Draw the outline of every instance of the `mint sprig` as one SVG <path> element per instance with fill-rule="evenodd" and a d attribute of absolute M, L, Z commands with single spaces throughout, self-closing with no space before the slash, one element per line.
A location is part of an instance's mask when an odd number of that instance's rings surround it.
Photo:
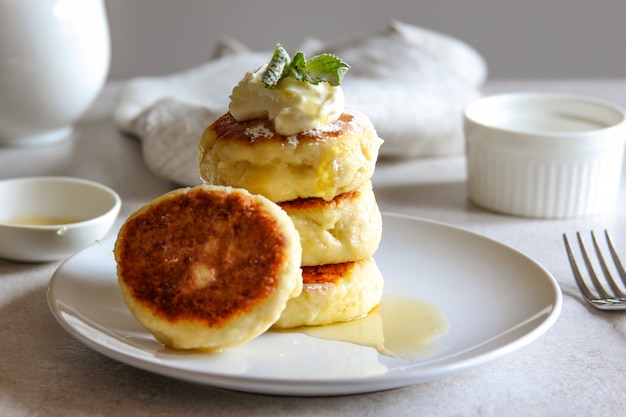
<path fill-rule="evenodd" d="M 300 81 L 308 82 L 313 85 L 317 85 L 321 82 L 327 82 L 332 86 L 336 86 L 340 85 L 342 79 L 350 66 L 334 55 L 325 53 L 308 59 L 305 58 L 304 53 L 300 52 L 296 53 L 292 60 L 281 44 L 277 44 L 270 62 L 262 78 L 263 83 L 267 87 L 273 87 L 281 80 L 286 77 L 292 77 Z"/>
<path fill-rule="evenodd" d="M 325 81 L 334 86 L 340 85 L 342 78 L 348 70 L 349 66 L 333 54 L 323 54 L 314 57 L 306 61 L 307 74 L 313 84 Z"/>

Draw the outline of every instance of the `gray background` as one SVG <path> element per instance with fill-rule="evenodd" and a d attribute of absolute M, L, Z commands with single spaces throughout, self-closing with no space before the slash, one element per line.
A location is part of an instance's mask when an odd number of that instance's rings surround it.
<path fill-rule="evenodd" d="M 304 1 L 266 0 L 262 1 L 226 0 L 106 0 L 111 29 L 112 63 L 110 79 L 122 79 L 143 75 L 162 75 L 186 69 L 206 61 L 212 55 L 216 42 L 223 36 L 231 36 L 256 50 L 271 50 L 277 41 L 289 48 L 296 48 L 306 37 L 314 37 L 324 41 L 346 39 L 384 29 L 389 21 L 395 19 L 445 33 L 463 40 L 475 47 L 486 58 L 491 78 L 575 78 L 626 77 L 626 0 L 328 0 Z"/>

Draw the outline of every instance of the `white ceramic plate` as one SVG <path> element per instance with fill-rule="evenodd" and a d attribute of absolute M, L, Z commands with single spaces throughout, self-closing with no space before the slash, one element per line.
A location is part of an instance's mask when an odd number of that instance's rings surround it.
<path fill-rule="evenodd" d="M 126 364 L 179 379 L 236 390 L 270 394 L 310 396 L 354 394 L 394 388 L 422 382 L 470 368 L 491 361 L 526 345 L 548 330 L 558 317 L 562 302 L 560 288 L 548 271 L 521 253 L 485 237 L 444 224 L 408 217 L 385 214 L 383 238 L 376 259 L 385 279 L 385 293 L 413 297 L 430 302 L 444 313 L 450 325 L 449 331 L 434 342 L 442 349 L 425 359 L 409 361 L 378 354 L 374 349 L 349 343 L 318 339 L 303 334 L 268 332 L 243 346 L 215 354 L 179 352 L 165 348 L 135 321 L 123 301 L 116 282 L 115 263 L 111 253 L 113 238 L 89 247 L 70 258 L 54 273 L 49 285 L 48 300 L 52 313 L 69 333 L 94 350 Z"/>

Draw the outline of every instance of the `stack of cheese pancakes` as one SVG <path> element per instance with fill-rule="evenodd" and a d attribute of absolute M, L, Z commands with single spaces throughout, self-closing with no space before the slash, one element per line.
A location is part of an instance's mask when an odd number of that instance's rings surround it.
<path fill-rule="evenodd" d="M 290 217 L 299 233 L 302 249 L 303 290 L 300 296 L 290 299 L 274 327 L 283 329 L 301 326 L 321 325 L 350 320 L 366 315 L 379 304 L 382 295 L 383 279 L 372 256 L 379 246 L 382 230 L 382 221 L 370 181 L 382 142 L 368 117 L 356 111 L 346 110 L 339 77 L 320 80 L 303 71 L 303 67 L 289 69 L 290 62 L 279 58 L 277 67 L 276 54 L 269 64 L 247 74 L 233 90 L 228 112 L 219 118 L 204 131 L 199 144 L 199 168 L 202 179 L 207 184 L 243 188 L 254 194 L 259 194 L 278 204 Z M 348 67 L 339 61 L 339 74 Z M 315 61 L 310 72 L 315 74 Z"/>

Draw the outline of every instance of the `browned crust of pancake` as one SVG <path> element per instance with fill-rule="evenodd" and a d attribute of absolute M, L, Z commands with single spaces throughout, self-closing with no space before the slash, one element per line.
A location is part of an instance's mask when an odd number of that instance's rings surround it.
<path fill-rule="evenodd" d="M 355 267 L 359 261 L 355 261 L 353 262 L 345 262 L 341 263 L 311 266 L 303 266 L 302 269 L 303 285 L 312 284 L 335 283 L 339 281 Z"/>
<path fill-rule="evenodd" d="M 285 210 L 299 210 L 322 209 L 329 207 L 339 206 L 342 204 L 348 204 L 356 199 L 358 199 L 361 194 L 357 187 L 357 189 L 344 193 L 338 195 L 331 200 L 327 201 L 321 198 L 312 197 L 302 198 L 277 203 L 279 206 Z"/>
<path fill-rule="evenodd" d="M 134 298 L 159 317 L 168 321 L 191 320 L 217 327 L 237 316 L 249 312 L 272 292 L 277 285 L 278 275 L 286 243 L 282 234 L 277 231 L 276 220 L 251 199 L 238 193 L 227 194 L 199 189 L 161 200 L 131 217 L 125 224 L 116 244 L 116 256 L 118 263 L 118 275 L 129 288 Z"/>
<path fill-rule="evenodd" d="M 305 140 L 314 141 L 326 138 L 338 137 L 346 131 L 353 119 L 353 115 L 345 113 L 342 114 L 337 121 L 333 122 L 334 129 L 313 129 L 290 136 L 284 136 L 275 132 L 273 122 L 268 119 L 255 119 L 238 122 L 229 111 L 214 121 L 208 128 L 215 130 L 216 136 L 216 140 L 235 141 L 252 145 L 267 141 L 275 141 L 288 142 L 295 137 L 300 141 Z"/>

